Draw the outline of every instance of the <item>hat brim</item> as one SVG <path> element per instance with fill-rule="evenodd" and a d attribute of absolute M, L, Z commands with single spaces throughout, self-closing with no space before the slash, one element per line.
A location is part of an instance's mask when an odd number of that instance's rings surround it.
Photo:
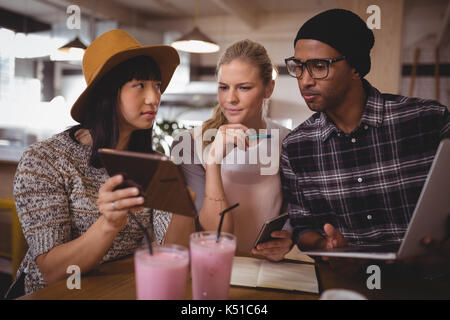
<path fill-rule="evenodd" d="M 164 45 L 159 45 L 157 46 L 144 46 L 120 52 L 112 56 L 100 67 L 94 73 L 92 77 L 93 79 L 80 95 L 71 108 L 71 115 L 74 120 L 81 123 L 85 112 L 89 102 L 89 98 L 98 83 L 112 68 L 129 59 L 138 56 L 149 56 L 153 58 L 159 67 L 161 74 L 161 93 L 163 93 L 167 87 L 171 79 L 176 68 L 180 62 L 178 53 L 173 47 Z"/>

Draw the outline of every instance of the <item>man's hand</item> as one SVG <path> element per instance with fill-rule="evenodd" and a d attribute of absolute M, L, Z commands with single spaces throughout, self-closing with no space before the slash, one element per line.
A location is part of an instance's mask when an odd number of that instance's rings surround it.
<path fill-rule="evenodd" d="M 329 262 L 331 267 L 338 272 L 348 277 L 354 275 L 360 271 L 362 266 L 368 261 L 362 259 L 344 258 L 338 258 L 322 257 L 323 260 Z M 347 246 L 348 242 L 339 231 L 332 226 L 332 225 L 327 223 L 324 226 L 325 237 L 321 245 L 322 249 L 329 249 Z"/>
<path fill-rule="evenodd" d="M 292 241 L 290 232 L 286 230 L 282 230 L 278 231 L 271 232 L 271 237 L 276 238 L 278 240 L 273 240 L 258 244 L 256 248 L 252 250 L 252 254 L 263 256 L 269 260 L 274 261 L 279 261 L 283 259 L 285 255 L 291 250 L 293 242 Z"/>
<path fill-rule="evenodd" d="M 325 248 L 329 249 L 347 246 L 348 243 L 341 233 L 330 224 L 329 225 L 328 223 L 324 225 L 325 239 L 326 240 L 325 244 Z"/>
<path fill-rule="evenodd" d="M 423 255 L 406 259 L 399 261 L 388 261 L 387 264 L 394 263 L 399 263 L 406 264 L 419 269 L 419 270 L 432 272 L 439 273 L 449 272 L 450 268 L 450 214 L 447 219 L 447 234 L 443 241 L 438 241 L 430 236 L 426 236 L 421 239 L 421 245 L 427 249 L 427 253 Z"/>
<path fill-rule="evenodd" d="M 422 270 L 426 271 L 437 272 L 449 272 L 450 268 L 450 239 L 447 239 L 441 242 L 435 240 L 428 236 L 422 239 L 421 244 L 427 248 L 428 252 L 424 255 L 408 259 L 403 262 L 417 267 Z"/>

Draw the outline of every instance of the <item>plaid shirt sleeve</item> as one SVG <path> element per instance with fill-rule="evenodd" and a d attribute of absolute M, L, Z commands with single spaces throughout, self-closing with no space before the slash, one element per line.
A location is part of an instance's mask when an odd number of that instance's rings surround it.
<path fill-rule="evenodd" d="M 450 138 L 450 115 L 448 109 L 445 109 L 443 117 L 443 123 L 442 128 L 440 132 L 440 137 L 441 141 L 443 139 Z"/>
<path fill-rule="evenodd" d="M 323 225 L 330 222 L 352 244 L 363 244 L 385 242 L 399 243 L 403 238 L 432 163 L 440 140 L 450 137 L 449 112 L 447 108 L 435 101 L 381 93 L 364 80 L 365 88 L 368 96 L 359 126 L 349 133 L 343 132 L 323 113 L 316 113 L 290 133 L 283 142 L 280 169 L 284 200 L 288 205 L 290 223 L 293 228 L 293 241 L 298 242 L 298 237 L 311 230 L 323 235 Z"/>
<path fill-rule="evenodd" d="M 293 225 L 292 238 L 294 243 L 298 243 L 298 239 L 305 233 L 313 231 L 320 233 L 320 227 L 314 223 L 314 219 L 311 213 L 303 204 L 304 203 L 303 194 L 300 187 L 298 187 L 299 181 L 291 166 L 287 151 L 287 144 L 283 143 L 281 155 L 280 168 L 280 172 L 282 187 L 284 201 L 287 205 L 287 209 L 292 227 Z"/>

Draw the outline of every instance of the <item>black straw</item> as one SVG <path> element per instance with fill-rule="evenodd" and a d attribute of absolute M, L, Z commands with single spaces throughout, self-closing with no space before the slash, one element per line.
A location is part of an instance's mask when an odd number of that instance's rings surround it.
<path fill-rule="evenodd" d="M 130 213 L 129 216 L 138 224 L 139 228 L 143 231 L 148 243 L 149 251 L 150 255 L 153 255 L 152 240 L 152 238 L 147 228 L 145 228 L 133 213 Z M 153 208 L 150 214 L 151 227 L 153 228 Z"/>
<path fill-rule="evenodd" d="M 226 209 L 220 213 L 221 216 L 218 228 L 216 242 L 217 244 L 219 241 L 220 235 L 223 222 L 223 221 L 225 214 L 226 213 L 232 210 L 238 206 L 239 206 L 239 203 L 237 203 L 232 206 Z"/>

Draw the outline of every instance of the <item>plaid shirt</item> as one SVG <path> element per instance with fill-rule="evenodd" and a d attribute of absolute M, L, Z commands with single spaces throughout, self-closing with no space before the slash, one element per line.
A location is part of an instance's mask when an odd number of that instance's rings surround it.
<path fill-rule="evenodd" d="M 387 94 L 382 94 L 363 79 L 367 100 L 360 124 L 352 133 L 346 134 L 337 127 L 325 113 L 316 113 L 290 133 L 283 142 L 281 161 L 281 172 L 283 191 L 293 229 L 293 239 L 297 243 L 300 236 L 306 232 L 313 231 L 323 234 L 323 224 L 330 223 L 336 227 L 351 244 L 367 244 L 372 242 L 385 241 L 401 242 L 430 168 L 440 140 L 450 136 L 449 112 L 445 106 L 433 101 Z"/>

